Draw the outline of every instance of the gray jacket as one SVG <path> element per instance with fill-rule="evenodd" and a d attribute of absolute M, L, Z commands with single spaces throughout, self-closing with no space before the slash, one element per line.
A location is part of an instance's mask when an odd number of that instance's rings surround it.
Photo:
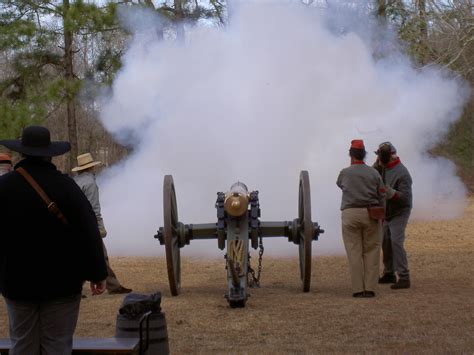
<path fill-rule="evenodd" d="M 86 196 L 90 203 L 97 218 L 97 219 L 101 219 L 101 209 L 99 199 L 99 191 L 94 174 L 90 172 L 83 172 L 74 177 L 74 179 L 77 184 L 81 189 Z"/>
<path fill-rule="evenodd" d="M 391 200 L 387 200 L 386 207 L 386 219 L 389 220 L 395 216 L 405 213 L 410 213 L 412 206 L 412 179 L 406 167 L 398 159 L 388 164 L 388 165 L 384 170 L 384 177 L 385 183 L 397 191 Z"/>
<path fill-rule="evenodd" d="M 337 181 L 337 186 L 341 188 L 343 192 L 341 204 L 341 210 L 349 208 L 362 208 L 372 206 L 383 206 L 384 192 L 384 185 L 379 173 L 373 168 L 363 163 L 359 164 L 354 164 L 342 170 L 339 175 Z"/>

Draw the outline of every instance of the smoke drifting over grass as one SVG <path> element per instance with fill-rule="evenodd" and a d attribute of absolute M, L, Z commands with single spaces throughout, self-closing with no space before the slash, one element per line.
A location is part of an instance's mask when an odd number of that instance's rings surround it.
<path fill-rule="evenodd" d="M 217 191 L 225 191 L 237 180 L 245 182 L 251 190 L 259 190 L 263 220 L 291 220 L 297 216 L 298 179 L 300 170 L 308 170 L 311 178 L 313 220 L 319 222 L 326 231 L 313 246 L 314 253 L 343 253 L 339 209 L 341 193 L 335 184 L 339 171 L 349 164 L 348 150 L 351 139 L 363 138 L 368 151 L 367 163 L 373 164 L 375 157 L 372 153 L 380 142 L 389 140 L 397 147 L 399 155 L 412 174 L 414 182 L 414 217 L 438 219 L 458 216 L 465 207 L 465 188 L 455 174 L 454 164 L 444 159 L 430 157 L 426 152 L 438 142 L 458 116 L 468 90 L 437 68 L 417 70 L 396 49 L 396 43 L 387 42 L 391 35 L 376 26 L 377 34 L 343 22 L 351 16 L 334 15 L 327 10 L 312 10 L 300 5 L 267 2 L 234 7 L 230 24 L 224 28 L 196 27 L 189 30 L 185 43 L 158 40 L 153 26 L 139 26 L 123 60 L 124 65 L 114 82 L 112 95 L 105 100 L 101 117 L 108 130 L 123 142 L 133 146 L 133 154 L 125 161 L 102 174 L 100 183 L 103 212 L 110 237 L 108 244 L 111 254 L 159 255 L 164 250 L 153 237 L 162 222 L 162 183 L 164 174 L 172 174 L 175 182 L 180 220 L 184 223 L 216 222 L 215 200 Z M 285 240 L 264 239 L 265 252 L 297 256 L 297 248 Z M 182 252 L 221 255 L 216 242 L 193 241 Z M 128 22 L 133 28 L 137 16 L 132 14 Z M 160 21 L 150 15 L 148 21 Z"/>

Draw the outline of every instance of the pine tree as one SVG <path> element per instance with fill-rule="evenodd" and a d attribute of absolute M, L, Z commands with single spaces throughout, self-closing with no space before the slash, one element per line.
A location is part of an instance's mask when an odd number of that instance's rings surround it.
<path fill-rule="evenodd" d="M 79 51 L 75 48 L 81 36 L 95 34 L 116 29 L 115 16 L 116 5 L 112 3 L 100 7 L 93 3 L 86 3 L 81 0 L 70 2 L 69 0 L 53 1 L 2 0 L 0 7 L 0 48 L 2 56 L 0 86 L 0 136 L 16 137 L 24 126 L 34 123 L 40 123 L 64 104 L 66 106 L 67 138 L 71 143 L 70 165 L 73 164 L 78 151 L 76 120 L 75 113 L 77 96 L 84 78 L 75 73 L 75 57 Z"/>

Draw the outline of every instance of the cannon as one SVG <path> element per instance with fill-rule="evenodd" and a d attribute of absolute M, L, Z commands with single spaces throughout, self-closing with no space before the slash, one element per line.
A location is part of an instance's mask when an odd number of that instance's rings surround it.
<path fill-rule="evenodd" d="M 227 193 L 218 192 L 215 207 L 217 211 L 217 222 L 200 224 L 184 224 L 179 222 L 175 188 L 172 176 L 167 174 L 164 178 L 163 189 L 163 204 L 164 226 L 160 227 L 155 237 L 165 248 L 168 277 L 171 294 L 176 297 L 180 292 L 181 284 L 180 249 L 189 244 L 191 240 L 210 239 L 217 239 L 218 248 L 222 250 L 226 249 L 225 260 L 225 266 L 227 273 L 228 288 L 225 296 L 232 308 L 244 307 L 249 295 L 247 288 L 259 286 L 262 267 L 263 243 L 263 237 L 285 237 L 291 242 L 298 246 L 299 256 L 299 269 L 303 292 L 309 292 L 311 279 L 312 243 L 324 232 L 317 223 L 312 222 L 311 212 L 310 189 L 309 175 L 307 171 L 301 171 L 299 179 L 298 212 L 298 217 L 290 221 L 275 222 L 271 221 L 260 221 L 260 207 L 258 191 L 249 191 L 246 185 L 241 182 L 237 182 L 231 186 Z M 257 275 L 250 264 L 249 247 L 255 249 L 259 248 L 259 260 Z"/>

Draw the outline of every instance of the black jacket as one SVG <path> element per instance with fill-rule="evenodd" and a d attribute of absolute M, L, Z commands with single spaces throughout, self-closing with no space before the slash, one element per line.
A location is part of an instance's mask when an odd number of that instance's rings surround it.
<path fill-rule="evenodd" d="M 65 225 L 49 212 L 44 202 L 23 177 L 14 171 L 0 177 L 0 292 L 6 297 L 13 300 L 47 300 L 81 293 L 83 281 L 88 280 L 96 282 L 106 279 L 107 273 L 102 244 L 95 215 L 88 200 L 73 180 L 56 169 L 53 164 L 43 161 L 27 158 L 18 163 L 16 167 L 24 167 L 52 200 L 56 203 L 70 224 Z"/>

